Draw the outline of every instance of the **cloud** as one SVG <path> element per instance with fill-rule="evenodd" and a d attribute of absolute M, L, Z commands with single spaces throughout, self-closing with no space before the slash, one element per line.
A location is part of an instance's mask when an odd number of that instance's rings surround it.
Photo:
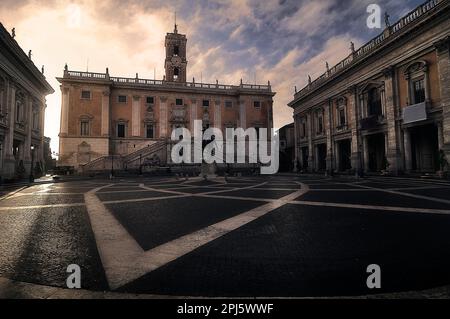
<path fill-rule="evenodd" d="M 1 0 L 0 5 L 0 15 L 6 28 L 16 27 L 17 40 L 25 52 L 33 49 L 33 60 L 38 67 L 45 65 L 47 79 L 57 91 L 47 98 L 46 126 L 45 135 L 52 137 L 52 149 L 57 150 L 58 144 L 57 137 L 59 129 L 60 99 L 59 84 L 54 77 L 62 76 L 63 66 L 67 62 L 72 70 L 86 70 L 88 62 L 90 71 L 104 72 L 106 66 L 114 76 L 134 77 L 137 71 L 142 78 L 152 78 L 155 67 L 157 78 L 162 78 L 164 70 L 164 39 L 166 32 L 172 32 L 175 10 L 180 31 L 188 36 L 188 79 L 195 77 L 196 81 L 213 82 L 217 79 L 222 83 L 238 84 L 241 77 L 246 82 L 254 83 L 255 75 L 258 83 L 267 83 L 268 79 L 277 93 L 274 99 L 274 126 L 279 127 L 292 121 L 292 110 L 286 106 L 293 97 L 295 84 L 299 90 L 306 84 L 308 74 L 315 78 L 325 71 L 325 61 L 332 65 L 348 55 L 350 40 L 358 46 L 378 34 L 381 30 L 370 30 L 365 27 L 366 9 L 371 0 L 320 0 L 315 1 L 299 0 L 233 0 L 227 1 L 213 0 L 10 0 Z M 400 15 L 417 6 L 423 0 L 387 0 L 380 4 L 382 8 L 390 13 L 392 23 Z"/>

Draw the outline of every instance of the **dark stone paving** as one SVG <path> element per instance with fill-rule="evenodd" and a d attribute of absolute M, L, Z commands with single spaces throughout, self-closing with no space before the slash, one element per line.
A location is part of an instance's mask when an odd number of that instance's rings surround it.
<path fill-rule="evenodd" d="M 450 232 L 450 216 L 433 216 L 425 214 L 394 214 L 381 211 L 368 211 L 286 205 L 271 213 L 226 235 L 159 269 L 123 287 L 120 291 L 202 296 L 314 296 L 367 294 L 375 292 L 366 288 L 366 267 L 373 263 L 380 264 L 382 271 L 382 288 L 379 292 L 426 288 L 450 282 Z"/>
<path fill-rule="evenodd" d="M 176 196 L 176 194 L 171 194 L 162 192 L 152 191 L 147 190 L 147 191 L 141 189 L 140 191 L 129 192 L 123 193 L 98 193 L 97 196 L 101 201 L 111 201 L 124 200 L 131 199 L 148 198 L 163 197 L 172 196 Z"/>
<path fill-rule="evenodd" d="M 217 186 L 223 184 L 221 183 L 210 181 L 206 180 L 208 181 L 187 182 L 185 185 L 196 186 Z"/>
<path fill-rule="evenodd" d="M 0 207 L 28 206 L 41 205 L 68 204 L 69 203 L 84 203 L 84 198 L 82 194 L 78 195 L 48 195 L 42 194 L 35 196 L 28 196 L 28 195 L 10 198 L 5 199 L 0 202 Z"/>
<path fill-rule="evenodd" d="M 409 190 L 403 191 L 409 193 L 414 194 L 431 197 L 438 198 L 446 200 L 450 200 L 450 188 L 447 187 L 443 188 L 424 189 L 418 190 Z"/>
<path fill-rule="evenodd" d="M 344 184 L 338 184 L 340 183 L 334 184 L 325 183 L 321 183 L 319 184 L 308 184 L 309 188 L 313 190 L 316 189 L 358 189 L 358 187 L 356 186 Z"/>
<path fill-rule="evenodd" d="M 297 205 L 286 205 L 128 284 L 122 291 L 178 295 L 219 296 L 306 296 L 363 294 L 426 288 L 450 283 L 450 215 L 425 214 Z M 61 208 L 6 210 L 0 211 L 0 275 L 21 281 L 64 287 L 67 276 L 66 266 L 74 262 L 82 267 L 82 288 L 100 290 L 108 288 L 85 207 L 65 207 Z M 83 182 L 71 182 L 29 187 L 21 192 L 31 192 L 44 189 L 54 193 L 83 193 L 97 187 L 115 183 L 96 195 L 103 201 L 177 196 L 158 191 L 146 191 L 138 187 L 139 183 L 160 189 L 170 189 L 193 194 L 221 190 L 217 187 L 244 187 L 269 182 L 257 188 L 220 192 L 219 196 L 247 197 L 276 200 L 301 188 L 293 181 L 300 181 L 309 185 L 311 191 L 297 200 L 386 206 L 449 209 L 447 204 L 377 191 L 351 191 L 356 185 L 342 185 L 356 181 L 349 178 L 326 179 L 318 176 L 305 177 L 274 177 L 230 178 L 229 183 L 170 181 L 161 179 L 139 178 L 116 180 L 97 180 L 93 183 Z M 267 202 L 190 196 L 181 198 L 114 204 L 106 205 L 145 251 L 149 249 L 264 204 Z M 0 201 L 2 207 L 84 202 L 83 195 L 43 195 L 25 196 Z M 410 181 L 378 178 L 369 178 L 361 184 L 382 188 L 417 187 L 433 185 L 414 179 Z M 382 269 L 382 290 L 372 291 L 366 288 L 366 266 L 372 263 L 378 263 Z M 450 200 L 450 188 L 437 185 L 435 189 L 401 191 L 416 194 Z M 273 191 L 266 188 L 289 188 L 289 191 Z M 345 191 L 313 191 L 327 188 Z M 119 190 L 133 192 L 119 193 L 106 193 Z"/>
<path fill-rule="evenodd" d="M 7 228 L 0 232 L 0 275 L 15 280 L 62 287 L 66 287 L 67 271 L 67 265 L 76 264 L 80 266 L 82 277 L 81 283 L 83 289 L 106 290 L 108 286 L 97 250 L 89 219 L 85 207 L 71 207 L 69 208 L 49 208 L 45 210 L 34 210 L 24 211 L 19 214 L 15 212 L 8 213 L 4 212 L 0 213 L 0 227 L 14 227 L 13 236 Z"/>
<path fill-rule="evenodd" d="M 238 190 L 220 193 L 220 195 L 227 196 L 241 197 L 262 198 L 277 199 L 285 196 L 295 191 L 296 190 L 273 190 L 251 189 L 245 189 L 243 190 Z"/>
<path fill-rule="evenodd" d="M 104 188 L 97 192 L 98 193 L 102 193 L 114 191 L 128 191 L 132 190 L 137 191 L 142 191 L 142 188 L 141 188 L 137 186 L 123 187 L 123 186 L 121 187 L 110 187 Z"/>
<path fill-rule="evenodd" d="M 151 201 L 144 204 L 135 203 L 115 204 L 106 205 L 115 216 L 136 240 L 144 250 L 148 250 L 159 245 L 226 219 L 253 208 L 264 204 L 263 202 L 232 200 L 209 198 L 176 198 L 157 201 Z"/>
<path fill-rule="evenodd" d="M 380 206 L 408 207 L 419 208 L 449 209 L 448 204 L 435 202 L 427 200 L 414 198 L 400 195 L 392 194 L 380 191 L 354 192 L 344 192 L 323 191 L 319 192 L 309 192 L 297 198 L 296 200 L 325 202 L 349 204 L 371 205 Z"/>
<path fill-rule="evenodd" d="M 182 188 L 172 189 L 173 191 L 177 191 L 185 193 L 195 194 L 200 193 L 206 193 L 224 190 L 226 190 L 229 188 L 219 188 L 213 187 L 215 188 L 201 187 L 197 187 L 193 188 Z"/>
<path fill-rule="evenodd" d="M 355 184 L 358 185 L 366 186 L 370 187 L 383 189 L 400 188 L 404 188 L 421 187 L 425 185 L 421 184 L 410 183 L 394 182 L 382 183 L 370 182 L 366 182 L 362 183 Z"/>

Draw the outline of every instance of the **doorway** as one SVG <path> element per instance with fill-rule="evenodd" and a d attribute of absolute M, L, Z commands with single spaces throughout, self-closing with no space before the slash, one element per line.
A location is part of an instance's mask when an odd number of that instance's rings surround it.
<path fill-rule="evenodd" d="M 367 137 L 368 152 L 369 158 L 368 157 L 369 163 L 369 170 L 373 172 L 378 172 L 386 168 L 386 163 L 385 140 L 385 136 L 383 132 L 378 134 L 374 134 Z"/>
<path fill-rule="evenodd" d="M 419 172 L 434 172 L 439 170 L 438 155 L 439 150 L 438 143 L 438 135 L 437 128 L 434 124 L 425 125 L 416 127 L 411 129 L 411 137 L 412 165 L 412 169 Z"/>
<path fill-rule="evenodd" d="M 339 149 L 339 161 L 338 170 L 341 171 L 346 171 L 352 168 L 351 165 L 351 140 L 349 139 L 344 139 L 346 140 L 338 141 L 337 145 Z"/>

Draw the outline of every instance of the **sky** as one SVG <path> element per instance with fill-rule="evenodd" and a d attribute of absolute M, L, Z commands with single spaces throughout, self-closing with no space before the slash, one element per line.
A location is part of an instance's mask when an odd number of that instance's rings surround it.
<path fill-rule="evenodd" d="M 221 83 L 238 85 L 241 78 L 247 83 L 265 84 L 270 80 L 273 91 L 277 92 L 274 98 L 274 127 L 278 128 L 292 121 L 292 109 L 286 105 L 293 97 L 295 85 L 299 90 L 307 84 L 308 74 L 314 79 L 324 73 L 326 61 L 331 67 L 350 54 L 350 41 L 354 42 L 356 49 L 380 33 L 381 29 L 367 28 L 368 4 L 377 3 L 383 12 L 389 12 L 391 24 L 426 0 L 388 0 L 376 2 L 372 0 L 183 0 L 0 0 L 0 22 L 9 30 L 16 28 L 16 40 L 25 52 L 32 50 L 32 60 L 39 69 L 44 65 L 46 78 L 56 92 L 47 97 L 45 135 L 50 137 L 52 150 L 57 152 L 61 98 L 59 86 L 56 77 L 62 76 L 65 63 L 74 71 L 104 72 L 107 66 L 112 76 L 133 77 L 138 73 L 140 78 L 153 79 L 155 70 L 157 79 L 162 79 L 164 72 L 164 38 L 167 32 L 172 32 L 174 27 L 174 13 L 176 12 L 179 33 L 186 34 L 188 39 L 188 54 L 187 80 L 191 81 L 193 77 L 206 83 L 215 83 L 216 79 Z"/>

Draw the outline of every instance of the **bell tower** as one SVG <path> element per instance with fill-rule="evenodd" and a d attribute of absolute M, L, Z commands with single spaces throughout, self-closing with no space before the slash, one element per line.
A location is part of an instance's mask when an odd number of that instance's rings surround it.
<path fill-rule="evenodd" d="M 186 53 L 186 45 L 187 41 L 186 36 L 178 33 L 176 20 L 173 33 L 167 33 L 165 40 L 166 59 L 165 60 L 165 80 L 172 82 L 186 82 L 186 70 L 187 66 Z"/>

